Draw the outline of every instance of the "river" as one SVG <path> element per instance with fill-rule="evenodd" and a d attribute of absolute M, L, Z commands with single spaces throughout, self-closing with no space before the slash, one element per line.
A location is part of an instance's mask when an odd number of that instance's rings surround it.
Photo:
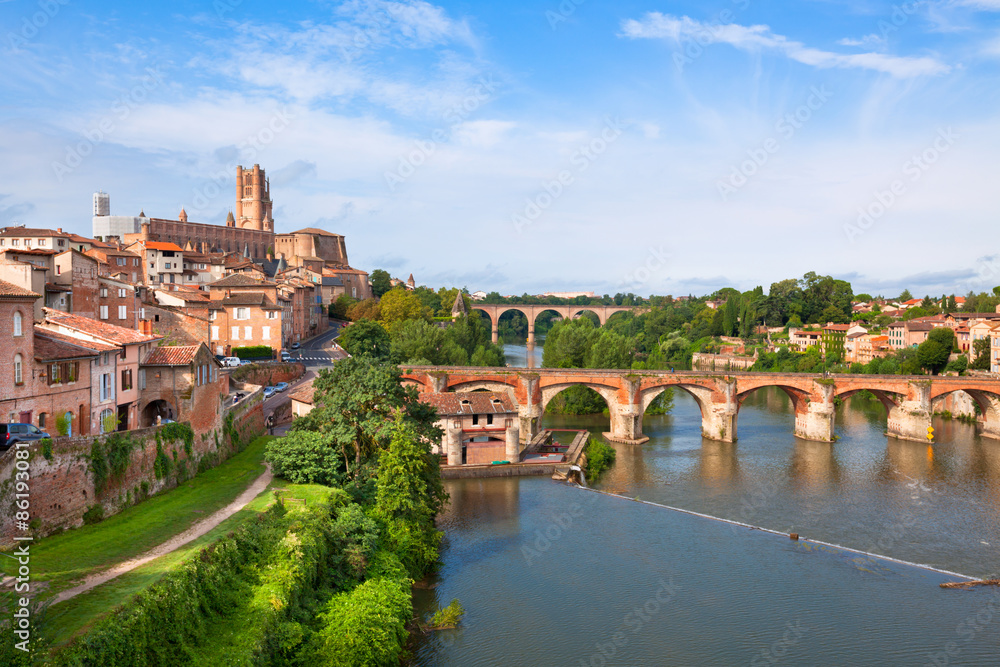
<path fill-rule="evenodd" d="M 938 583 L 957 579 L 937 571 L 741 527 L 649 504 L 667 505 L 970 576 L 986 577 L 1000 574 L 1000 442 L 977 437 L 974 426 L 935 419 L 935 445 L 886 439 L 884 407 L 854 397 L 837 409 L 837 443 L 813 443 L 794 438 L 791 402 L 779 389 L 767 389 L 751 395 L 740 410 L 738 444 L 702 440 L 698 405 L 684 391 L 677 391 L 671 415 L 646 417 L 643 430 L 651 440 L 642 446 L 616 445 L 617 462 L 596 487 L 624 497 L 600 494 L 540 478 L 451 481 L 451 504 L 439 522 L 446 535 L 440 572 L 431 589 L 417 591 L 418 613 L 458 598 L 468 611 L 459 629 L 433 633 L 416 646 L 415 665 L 539 665 L 844 664 L 1000 664 L 1000 591 L 988 587 L 969 591 L 940 589 Z M 607 431 L 606 416 L 548 416 L 544 426 Z"/>

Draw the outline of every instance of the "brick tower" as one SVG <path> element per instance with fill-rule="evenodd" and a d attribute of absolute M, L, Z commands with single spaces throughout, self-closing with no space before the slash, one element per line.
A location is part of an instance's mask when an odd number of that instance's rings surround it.
<path fill-rule="evenodd" d="M 241 166 L 237 166 L 237 191 L 235 217 L 235 227 L 240 228 L 273 232 L 272 204 L 269 194 L 269 182 L 266 178 L 264 170 L 256 163 L 252 169 L 245 169 Z"/>

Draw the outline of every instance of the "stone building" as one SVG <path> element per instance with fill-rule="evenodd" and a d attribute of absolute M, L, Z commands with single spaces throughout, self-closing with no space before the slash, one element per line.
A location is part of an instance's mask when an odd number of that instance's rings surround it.
<path fill-rule="evenodd" d="M 36 394 L 37 375 L 34 371 L 34 353 L 33 316 L 35 302 L 41 299 L 41 295 L 0 279 L 0 367 L 4 374 L 0 382 L 0 418 L 15 422 L 31 422 L 34 408 L 31 400 Z"/>
<path fill-rule="evenodd" d="M 419 400 L 437 409 L 439 420 L 435 424 L 445 432 L 442 442 L 434 448 L 435 453 L 446 455 L 448 466 L 465 465 L 487 465 L 495 461 L 504 460 L 518 462 L 520 453 L 518 411 L 509 395 L 503 392 L 472 391 L 467 392 L 420 393 Z"/>

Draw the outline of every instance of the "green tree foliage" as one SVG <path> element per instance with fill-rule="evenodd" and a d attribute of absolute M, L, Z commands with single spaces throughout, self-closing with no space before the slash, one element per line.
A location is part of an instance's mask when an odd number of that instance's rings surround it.
<path fill-rule="evenodd" d="M 265 456 L 272 466 L 274 474 L 295 483 L 315 483 L 333 486 L 342 482 L 344 466 L 342 459 L 342 450 L 337 444 L 332 434 L 305 430 L 295 430 L 288 433 L 286 437 L 273 439 L 268 443 Z"/>
<path fill-rule="evenodd" d="M 341 320 L 347 320 L 350 307 L 359 302 L 346 294 L 341 294 L 338 298 L 329 305 L 328 312 L 329 317 Z"/>
<path fill-rule="evenodd" d="M 973 360 L 969 367 L 970 369 L 979 370 L 990 370 L 990 338 L 987 337 L 978 339 L 973 342 Z"/>
<path fill-rule="evenodd" d="M 358 321 L 362 319 L 367 319 L 377 321 L 380 319 L 381 310 L 379 301 L 375 299 L 367 299 L 351 304 L 347 309 L 347 319 L 354 321 Z"/>
<path fill-rule="evenodd" d="M 382 325 L 377 322 L 367 319 L 360 319 L 345 328 L 338 338 L 338 343 L 352 356 L 366 356 L 378 360 L 388 360 L 391 355 L 391 341 L 388 333 Z"/>
<path fill-rule="evenodd" d="M 904 289 L 898 298 L 897 301 L 901 303 L 913 299 L 912 295 L 908 289 Z"/>
<path fill-rule="evenodd" d="M 370 275 L 370 279 L 373 293 L 376 298 L 380 298 L 386 293 L 392 289 L 391 278 L 390 274 L 386 271 L 382 269 L 375 269 Z"/>
<path fill-rule="evenodd" d="M 380 453 L 378 465 L 378 483 L 373 516 L 385 522 L 387 542 L 411 575 L 418 576 L 429 568 L 437 559 L 439 546 L 442 535 L 434 526 L 434 520 L 448 498 L 441 482 L 438 457 L 432 454 L 429 443 L 408 423 L 399 415 L 393 425 L 389 446 Z"/>
<path fill-rule="evenodd" d="M 443 328 L 422 320 L 408 320 L 393 327 L 391 338 L 392 358 L 399 363 L 417 365 L 418 361 L 435 365 L 466 365 L 502 367 L 507 363 L 502 348 L 492 343 L 489 321 L 476 311 L 466 316 L 461 316 L 448 326 Z"/>
<path fill-rule="evenodd" d="M 385 328 L 390 330 L 394 324 L 420 318 L 429 319 L 429 314 L 424 307 L 420 299 L 416 294 L 401 287 L 396 287 L 383 295 L 380 301 L 380 308 L 379 321 Z"/>
<path fill-rule="evenodd" d="M 916 359 L 920 367 L 927 370 L 936 375 L 945 368 L 955 343 L 955 333 L 950 327 L 939 327 L 933 329 L 929 334 L 927 339 L 917 348 Z"/>
<path fill-rule="evenodd" d="M 419 401 L 415 388 L 401 385 L 401 370 L 397 366 L 379 362 L 371 357 L 363 356 L 341 360 L 331 369 L 322 369 L 315 381 L 314 408 L 308 415 L 298 418 L 293 424 L 292 431 L 312 431 L 324 435 L 324 441 L 338 453 L 323 458 L 327 461 L 336 461 L 344 467 L 327 475 L 344 473 L 345 479 L 364 482 L 370 474 L 365 472 L 376 465 L 380 451 L 388 447 L 393 425 L 397 415 L 420 436 L 431 442 L 441 441 L 442 432 L 434 424 L 438 417 L 434 409 Z M 287 457 L 281 464 L 286 469 L 293 464 Z M 308 477 L 308 481 L 319 482 L 320 477 Z M 305 470 L 312 469 L 307 465 L 302 465 Z"/>

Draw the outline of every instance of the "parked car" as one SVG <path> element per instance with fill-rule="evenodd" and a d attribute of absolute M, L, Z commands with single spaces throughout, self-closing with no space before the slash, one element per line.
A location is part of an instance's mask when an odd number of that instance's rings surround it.
<path fill-rule="evenodd" d="M 270 397 L 274 395 L 277 391 L 274 386 L 266 386 L 263 394 L 265 399 Z"/>
<path fill-rule="evenodd" d="M 285 362 L 290 361 L 291 357 L 290 353 L 286 350 L 282 350 L 280 356 L 282 361 Z"/>
<path fill-rule="evenodd" d="M 0 423 L 0 451 L 8 449 L 18 442 L 26 442 L 38 440 L 51 437 L 48 433 L 30 424 L 16 423 Z"/>
<path fill-rule="evenodd" d="M 241 359 L 238 365 L 240 366 L 249 365 L 255 363 L 255 361 L 247 359 Z"/>
<path fill-rule="evenodd" d="M 241 365 L 241 360 L 237 357 L 224 357 L 222 361 L 223 366 L 228 367 L 237 367 Z"/>
<path fill-rule="evenodd" d="M 276 391 L 279 392 L 283 392 L 288 389 L 289 385 L 288 383 L 284 382 L 279 382 L 274 386 Z"/>
<path fill-rule="evenodd" d="M 299 349 L 301 346 L 299 342 L 294 342 L 291 347 L 293 348 L 291 349 Z"/>

